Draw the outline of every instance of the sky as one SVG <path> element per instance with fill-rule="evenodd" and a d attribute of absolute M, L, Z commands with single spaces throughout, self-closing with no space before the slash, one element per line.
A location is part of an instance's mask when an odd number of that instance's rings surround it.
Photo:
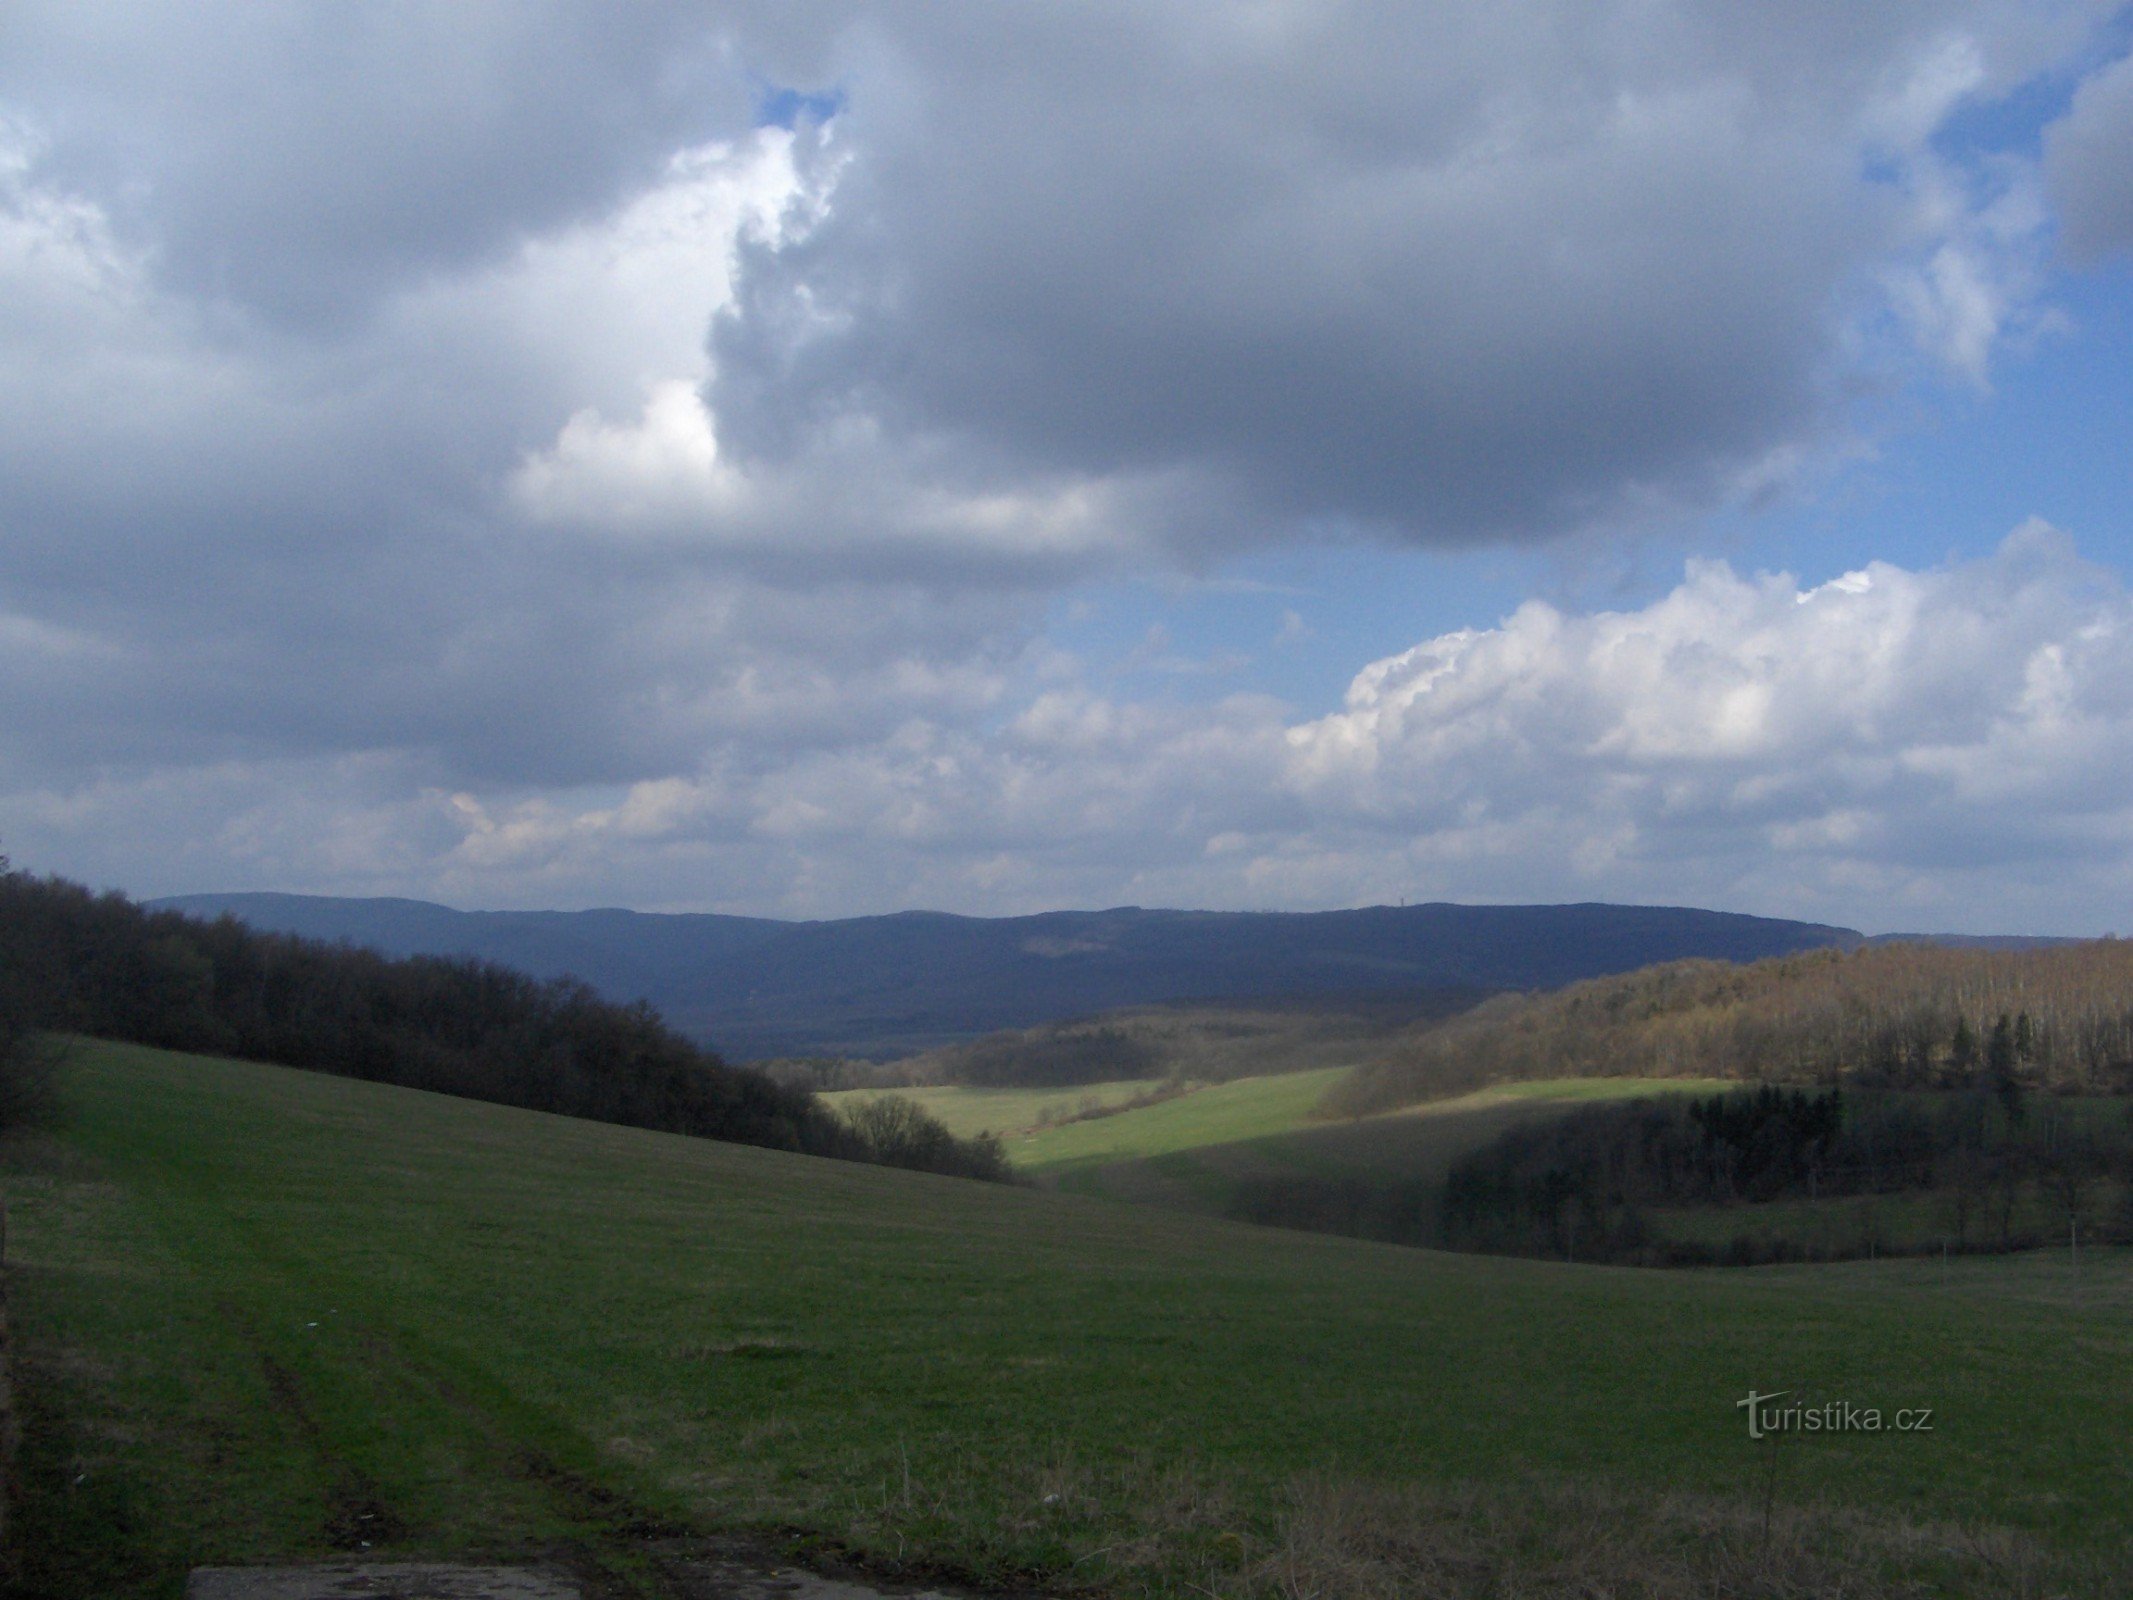
<path fill-rule="evenodd" d="M 1126 904 L 1293 910 L 1423 900 L 1693 904 L 1889 931 L 2133 932 L 2133 7 L 2066 0 L 1755 4 L 1526 0 L 1466 6 L 1263 0 L 1234 4 L 233 5 L 14 1 L 0 16 L 0 845 L 18 865 L 144 896 L 220 889 L 415 896 L 473 908 L 628 906 L 817 918 L 925 907 L 980 914 Z"/>

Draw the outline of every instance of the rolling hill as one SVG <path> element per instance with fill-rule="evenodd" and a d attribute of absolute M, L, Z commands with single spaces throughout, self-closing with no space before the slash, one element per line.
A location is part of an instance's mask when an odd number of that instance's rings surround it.
<path fill-rule="evenodd" d="M 390 955 L 453 954 L 493 960 L 542 977 L 575 974 L 613 1000 L 650 1000 L 674 1026 L 741 1060 L 812 1054 L 889 1058 L 1006 1029 L 1140 1005 L 1186 1001 L 1339 999 L 1417 991 L 1539 989 L 1694 955 L 1734 961 L 1861 941 L 1850 929 L 1694 909 L 1599 905 L 1378 907 L 1311 914 L 1120 909 L 984 919 L 926 912 L 814 922 L 604 910 L 576 912 L 466 912 L 409 900 L 234 894 L 180 896 L 149 903 L 207 918 L 227 913 L 258 928 L 360 944 Z"/>
<path fill-rule="evenodd" d="M 683 1595 L 689 1553 L 735 1535 L 908 1579 L 960 1578 L 1014 1591 L 1265 1600 L 1294 1593 L 1498 1595 L 2109 1594 L 2126 1569 L 2133 1261 L 2102 1252 L 2074 1283 L 2052 1258 L 1676 1275 L 1440 1255 L 632 1130 L 270 1066 L 87 1043 L 74 1053 L 57 1131 L 0 1141 L 0 1177 L 10 1206 L 8 1304 L 24 1422 L 19 1504 L 28 1593 L 58 1597 L 174 1595 L 187 1565 L 374 1553 L 561 1560 L 605 1594 Z M 1880 1408 L 1932 1408 L 1932 1432 L 1832 1432 L 1750 1440 L 1737 1403 L 1750 1388 Z"/>

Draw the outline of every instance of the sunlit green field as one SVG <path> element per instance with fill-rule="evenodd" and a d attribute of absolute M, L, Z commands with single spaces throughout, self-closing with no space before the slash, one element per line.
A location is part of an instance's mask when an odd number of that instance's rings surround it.
<path fill-rule="evenodd" d="M 968 1085 L 946 1085 L 886 1090 L 849 1090 L 823 1094 L 822 1099 L 833 1107 L 845 1108 L 892 1093 L 917 1102 L 960 1138 L 986 1133 L 1013 1135 L 1076 1115 L 1087 1109 L 1113 1106 L 1158 1089 L 1162 1079 L 1114 1081 L 1070 1088 L 992 1088 Z"/>
<path fill-rule="evenodd" d="M 1273 1596 L 1331 1546 L 1296 1532 L 1353 1527 L 1320 1506 L 1420 1517 L 1442 1503 L 1445 1538 L 1505 1518 L 1510 1545 L 1598 1562 L 1550 1509 L 1578 1505 L 1616 1532 L 1649 1517 L 1669 1562 L 1739 1547 L 1742 1572 L 1772 1568 L 1771 1539 L 1809 1506 L 1858 1593 L 1878 1593 L 1889 1563 L 1982 1586 L 2009 1561 L 2047 1564 L 2059 1592 L 2109 1592 L 2133 1498 L 2133 1263 L 2100 1255 L 2076 1285 L 2045 1263 L 1958 1262 L 1946 1280 L 1914 1263 L 1671 1275 L 1453 1257 L 619 1129 L 276 1068 L 94 1045 L 67 1072 L 65 1129 L 6 1147 L 11 1306 L 26 1414 L 22 1517 L 34 1593 L 177 1595 L 186 1565 L 354 1550 L 495 1555 L 561 1550 L 619 1592 L 655 1592 L 658 1539 L 746 1529 L 891 1568 L 1053 1591 Z M 1935 1412 L 1931 1435 L 1850 1434 L 1751 1444 L 1735 1403 L 1751 1388 Z"/>
<path fill-rule="evenodd" d="M 1145 1106 L 1130 1103 L 1162 1087 L 1160 1080 L 1114 1081 L 1066 1089 L 1003 1089 L 961 1085 L 836 1092 L 823 1097 L 834 1106 L 850 1106 L 891 1092 L 917 1101 L 955 1134 L 1000 1133 L 1016 1170 L 1086 1193 L 1190 1203 L 1224 1194 L 1237 1177 L 1275 1171 L 1305 1171 L 1328 1176 L 1433 1177 L 1453 1158 L 1528 1116 L 1599 1100 L 1682 1092 L 1711 1093 L 1737 1088 L 1734 1082 L 1698 1079 L 1561 1079 L 1508 1084 L 1378 1117 L 1329 1120 L 1320 1109 L 1327 1094 L 1351 1069 L 1331 1067 L 1192 1086 L 1183 1093 Z"/>
<path fill-rule="evenodd" d="M 893 1092 L 917 1101 L 957 1134 L 992 1132 L 1004 1135 L 1006 1152 L 1018 1171 L 1046 1173 L 1256 1137 L 1312 1125 L 1324 1094 L 1350 1069 L 1335 1067 L 1192 1086 L 1178 1096 L 1096 1117 L 1066 1120 L 1081 1111 L 1122 1105 L 1162 1087 L 1159 1080 L 1113 1081 L 1064 1090 L 1000 1089 L 954 1085 L 890 1091 L 850 1091 L 824 1096 L 833 1105 L 844 1105 Z"/>
<path fill-rule="evenodd" d="M 1017 1162 L 1075 1192 L 1199 1209 L 1223 1209 L 1241 1180 L 1292 1175 L 1377 1181 L 1439 1181 L 1453 1161 L 1521 1122 L 1601 1100 L 1678 1093 L 1716 1093 L 1739 1087 L 1717 1079 L 1587 1079 L 1535 1081 L 1504 1085 L 1382 1116 L 1328 1121 L 1316 1116 L 1317 1101 L 1298 1093 L 1268 1092 L 1288 1080 L 1262 1079 L 1259 1104 L 1290 1107 L 1293 1114 L 1253 1133 L 1236 1133 L 1214 1118 L 1195 1119 L 1190 1101 L 1178 1103 L 1160 1138 L 1146 1136 L 1144 1119 L 1160 1108 L 1121 1114 L 1104 1125 L 1115 1124 L 1110 1152 L 1096 1159 L 1048 1164 L 1017 1153 Z M 1046 1148 L 1041 1140 L 1009 1148 L 1012 1152 Z M 1319 1096 L 1338 1074 L 1320 1080 Z"/>
<path fill-rule="evenodd" d="M 1349 1070 L 1335 1067 L 1303 1072 L 1245 1078 L 1198 1088 L 1183 1096 L 1106 1117 L 1036 1130 L 1008 1142 L 1008 1153 L 1019 1170 L 1051 1175 L 1104 1163 L 1265 1136 L 1312 1125 L 1327 1090 Z"/>

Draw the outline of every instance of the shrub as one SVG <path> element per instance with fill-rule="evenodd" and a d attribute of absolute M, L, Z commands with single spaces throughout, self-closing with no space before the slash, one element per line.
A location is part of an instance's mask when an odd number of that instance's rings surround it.
<path fill-rule="evenodd" d="M 876 1160 L 896 1166 L 948 1175 L 1003 1181 L 1008 1177 L 1007 1161 L 997 1136 L 987 1134 L 961 1141 L 913 1099 L 897 1095 L 886 1095 L 859 1103 L 846 1114 L 847 1125 Z"/>

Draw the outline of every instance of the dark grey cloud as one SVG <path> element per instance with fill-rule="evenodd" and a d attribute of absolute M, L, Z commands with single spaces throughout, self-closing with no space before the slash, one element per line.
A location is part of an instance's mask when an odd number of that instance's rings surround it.
<path fill-rule="evenodd" d="M 689 768 L 710 742 L 746 737 L 770 749 L 843 738 L 912 707 L 969 708 L 1025 642 L 1016 603 L 916 581 L 908 570 L 824 572 L 783 550 L 802 517 L 831 536 L 872 507 L 794 486 L 737 504 L 722 538 L 642 540 L 603 521 L 559 531 L 523 514 L 511 482 L 585 408 L 641 406 L 648 376 L 697 370 L 736 227 L 781 186 L 776 137 L 667 153 L 657 174 L 592 217 L 533 231 L 495 259 L 416 273 L 377 292 L 360 322 L 301 328 L 201 301 L 66 171 L 49 130 L 17 121 L 0 136 L 0 675 L 0 769 L 17 784 L 198 762 L 324 760 L 349 752 L 392 752 L 425 781 L 449 786 L 603 782 Z"/>
<path fill-rule="evenodd" d="M 841 172 L 825 225 L 782 248 L 754 247 L 717 336 L 713 405 L 731 442 L 777 459 L 857 416 L 915 439 L 949 435 L 980 456 L 1106 477 L 1181 470 L 1236 487 L 1271 520 L 1230 530 L 1245 539 L 1311 519 L 1353 522 L 1424 541 L 1535 537 L 1674 504 L 1709 506 L 1767 475 L 1774 455 L 1815 447 L 1832 421 L 1832 348 L 1861 275 L 1905 250 L 1932 125 L 1965 95 L 1989 91 L 2035 41 L 2006 35 L 1999 7 L 1628 8 L 1533 4 L 1469 11 L 1401 6 L 1185 10 L 1138 6 L 981 8 L 877 20 L 847 42 Z"/>
<path fill-rule="evenodd" d="M 2133 247 L 2133 56 L 2128 56 L 2092 76 L 2077 89 L 2067 115 L 2046 132 L 2046 171 L 2066 246 L 2078 257 L 2089 260 Z"/>
<path fill-rule="evenodd" d="M 55 175 L 106 196 L 120 228 L 154 244 L 172 286 L 300 322 L 348 314 L 412 276 L 463 266 L 520 236 L 599 209 L 624 188 L 649 181 L 675 147 L 746 129 L 753 98 L 730 43 L 694 5 L 652 3 L 615 8 L 542 0 L 519 4 L 369 5 L 58 4 L 11 5 L 0 62 L 0 97 L 49 131 Z"/>

